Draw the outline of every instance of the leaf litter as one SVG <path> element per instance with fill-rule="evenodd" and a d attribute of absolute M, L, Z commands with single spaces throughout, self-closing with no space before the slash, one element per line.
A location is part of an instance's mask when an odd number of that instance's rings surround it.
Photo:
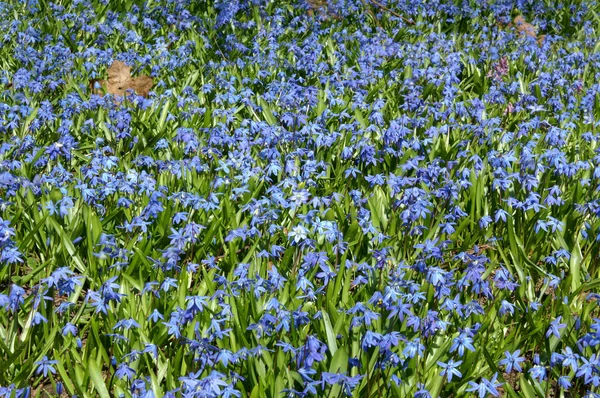
<path fill-rule="evenodd" d="M 124 97 L 128 90 L 132 90 L 138 95 L 145 97 L 147 97 L 153 85 L 153 79 L 147 75 L 143 75 L 133 78 L 131 75 L 131 69 L 128 65 L 121 61 L 115 60 L 108 69 L 108 79 L 96 80 L 91 82 L 92 90 L 97 94 L 103 94 L 104 92 L 120 97 Z"/>

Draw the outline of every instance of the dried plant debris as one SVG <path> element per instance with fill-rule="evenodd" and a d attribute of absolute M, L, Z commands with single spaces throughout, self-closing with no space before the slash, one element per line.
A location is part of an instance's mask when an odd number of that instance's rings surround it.
<path fill-rule="evenodd" d="M 517 31 L 520 35 L 525 36 L 531 37 L 537 41 L 541 45 L 546 35 L 538 35 L 538 29 L 533 25 L 527 22 L 523 17 L 524 16 L 519 15 L 514 18 L 513 23 L 509 24 L 508 27 L 515 27 Z"/>
<path fill-rule="evenodd" d="M 415 22 L 407 18 L 387 7 L 383 4 L 376 0 L 369 0 L 369 2 L 382 10 L 387 12 L 398 18 L 402 19 L 406 24 L 410 25 L 414 25 Z M 366 5 L 366 0 L 362 0 L 364 5 Z"/>
<path fill-rule="evenodd" d="M 332 19 L 340 20 L 342 19 L 340 15 L 333 10 L 328 4 L 326 0 L 306 0 L 308 8 L 307 12 L 308 16 L 313 17 L 316 12 L 325 19 L 334 18 Z"/>
<path fill-rule="evenodd" d="M 91 81 L 92 90 L 97 94 L 102 94 L 105 92 L 115 96 L 124 97 L 128 90 L 132 90 L 138 95 L 145 97 L 147 97 L 153 85 L 153 80 L 151 77 L 144 75 L 132 78 L 131 73 L 131 68 L 121 61 L 115 60 L 108 69 L 108 79 L 104 80 Z"/>

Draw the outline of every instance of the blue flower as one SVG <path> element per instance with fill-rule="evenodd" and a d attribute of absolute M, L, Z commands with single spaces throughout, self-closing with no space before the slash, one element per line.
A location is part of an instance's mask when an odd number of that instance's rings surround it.
<path fill-rule="evenodd" d="M 534 365 L 529 371 L 530 374 L 533 379 L 537 379 L 540 383 L 541 382 L 546 379 L 547 372 L 546 367 L 538 365 Z"/>
<path fill-rule="evenodd" d="M 475 351 L 473 344 L 472 346 L 473 338 L 469 337 L 464 333 L 460 333 L 459 336 L 454 339 L 453 340 L 450 350 L 452 352 L 458 351 L 459 356 L 463 356 L 466 348 L 470 351 Z"/>
<path fill-rule="evenodd" d="M 37 365 L 36 374 L 43 374 L 45 378 L 49 373 L 55 374 L 56 372 L 55 368 L 51 365 L 55 365 L 59 362 L 56 360 L 49 360 L 47 356 L 43 356 L 42 360 L 35 362 L 35 365 Z"/>
<path fill-rule="evenodd" d="M 120 379 L 127 378 L 128 380 L 132 380 L 136 373 L 136 371 L 128 366 L 128 364 L 123 362 L 117 366 L 116 373 L 115 371 L 115 376 Z"/>
<path fill-rule="evenodd" d="M 570 378 L 567 376 L 560 376 L 557 382 L 560 388 L 566 390 L 570 388 L 572 384 Z"/>
<path fill-rule="evenodd" d="M 68 336 L 66 335 L 70 334 L 74 337 L 78 336 L 77 335 L 77 327 L 69 322 L 63 327 L 62 332 L 63 336 Z"/>
<path fill-rule="evenodd" d="M 497 388 L 503 384 L 497 382 L 497 373 L 495 373 L 490 381 L 486 378 L 482 378 L 480 383 L 476 383 L 472 381 L 468 381 L 470 386 L 466 391 L 475 392 L 478 394 L 479 398 L 483 398 L 490 394 L 495 397 L 501 396 Z"/>
<path fill-rule="evenodd" d="M 154 309 L 152 313 L 149 315 L 147 319 L 150 321 L 151 320 L 155 323 L 159 321 L 157 320 L 161 320 L 165 318 L 164 317 L 157 309 Z"/>
<path fill-rule="evenodd" d="M 458 378 L 462 378 L 462 374 L 457 368 L 463 361 L 455 361 L 451 359 L 446 363 L 439 361 L 436 363 L 443 369 L 440 375 L 442 376 L 446 376 L 449 383 L 454 375 Z"/>
<path fill-rule="evenodd" d="M 506 367 L 506 373 L 510 373 L 513 369 L 518 372 L 522 372 L 522 367 L 521 369 L 520 363 L 524 362 L 525 358 L 519 355 L 521 351 L 518 349 L 511 354 L 508 350 L 504 352 L 505 358 L 498 363 Z"/>
<path fill-rule="evenodd" d="M 560 323 L 562 316 L 560 316 L 550 322 L 550 326 L 545 335 L 547 338 L 553 335 L 559 338 L 560 338 L 560 334 L 559 330 L 566 327 L 566 324 Z"/>

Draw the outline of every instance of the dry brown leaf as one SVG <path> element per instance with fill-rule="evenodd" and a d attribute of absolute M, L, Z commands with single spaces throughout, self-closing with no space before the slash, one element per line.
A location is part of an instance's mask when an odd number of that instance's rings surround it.
<path fill-rule="evenodd" d="M 525 19 L 521 16 L 517 16 L 514 20 L 514 24 L 517 30 L 520 34 L 532 37 L 536 39 L 537 39 L 537 28 L 534 26 L 525 21 Z"/>
<path fill-rule="evenodd" d="M 546 35 L 539 35 L 537 39 L 537 42 L 540 47 L 543 43 L 545 39 Z"/>
<path fill-rule="evenodd" d="M 153 85 L 153 80 L 150 76 L 142 75 L 131 81 L 131 86 L 137 94 L 144 97 L 148 96 L 149 92 Z"/>
<path fill-rule="evenodd" d="M 536 39 L 537 43 L 541 46 L 545 38 L 545 35 L 537 35 L 537 28 L 533 25 L 525 21 L 525 20 L 522 16 L 518 16 L 514 18 L 513 22 L 509 23 L 506 27 L 510 28 L 515 27 L 520 35 L 528 36 Z M 502 23 L 498 25 L 502 28 Z"/>
<path fill-rule="evenodd" d="M 308 6 L 307 15 L 312 18 L 317 10 L 320 16 L 324 17 L 326 19 L 332 18 L 337 20 L 341 20 L 341 16 L 330 10 L 328 5 L 327 0 L 307 0 Z"/>
<path fill-rule="evenodd" d="M 106 92 L 115 96 L 125 97 L 127 90 L 133 90 L 137 94 L 141 96 L 147 97 L 151 88 L 153 85 L 153 80 L 150 76 L 143 75 L 133 78 L 131 76 L 131 68 L 121 61 L 115 60 L 108 69 L 108 80 L 91 81 L 92 90 L 97 94 L 102 94 L 102 90 L 100 90 L 95 87 L 95 83 L 98 83 Z"/>

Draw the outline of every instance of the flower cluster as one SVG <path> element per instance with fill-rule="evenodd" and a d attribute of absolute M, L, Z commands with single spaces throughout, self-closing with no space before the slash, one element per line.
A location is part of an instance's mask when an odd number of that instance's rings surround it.
<path fill-rule="evenodd" d="M 37 395 L 166 397 L 449 396 L 600 396 L 600 150 L 597 34 L 593 1 L 541 2 L 499 0 L 487 2 L 327 0 L 270 1 L 266 0 L 130 2 L 79 0 L 57 2 L 31 1 L 0 3 L 2 39 L 0 46 L 0 346 L 0 397 Z M 102 92 L 97 83 L 116 59 L 155 81 L 147 97 L 130 90 L 122 97 Z M 538 28 L 538 37 L 522 35 L 512 23 L 516 16 Z"/>

